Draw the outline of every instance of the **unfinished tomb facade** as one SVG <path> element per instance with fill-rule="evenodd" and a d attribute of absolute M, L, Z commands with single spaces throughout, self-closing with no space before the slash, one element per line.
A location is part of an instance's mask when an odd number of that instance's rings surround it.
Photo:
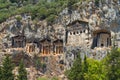
<path fill-rule="evenodd" d="M 62 54 L 63 52 L 63 40 L 55 40 L 53 43 L 53 47 L 54 51 L 53 49 L 54 53 L 55 54 Z"/>
<path fill-rule="evenodd" d="M 67 41 L 66 46 L 80 46 L 87 43 L 87 42 L 89 38 L 89 31 L 88 24 L 89 23 L 78 20 L 75 20 L 77 21 L 74 21 L 71 23 L 67 25 Z"/>
<path fill-rule="evenodd" d="M 46 55 L 50 54 L 51 52 L 51 40 L 47 38 L 44 39 L 40 41 L 41 46 L 39 47 L 41 47 L 40 50 L 41 54 Z"/>
<path fill-rule="evenodd" d="M 96 47 L 110 47 L 111 45 L 111 33 L 107 31 L 103 30 L 98 30 L 100 31 L 95 31 L 93 34 L 93 40 L 91 48 L 94 49 Z"/>
<path fill-rule="evenodd" d="M 31 42 L 32 43 L 27 43 L 25 49 L 26 53 L 28 53 L 30 55 L 34 54 L 38 54 L 39 52 L 39 46 L 38 48 L 37 43 Z"/>
<path fill-rule="evenodd" d="M 18 35 L 13 37 L 12 38 L 12 47 L 15 48 L 21 48 L 25 47 L 26 43 L 26 37 L 22 35 Z"/>
<path fill-rule="evenodd" d="M 42 55 L 46 55 L 55 54 L 53 55 L 58 54 L 63 54 L 63 40 L 58 39 L 53 41 L 49 40 L 51 39 L 46 38 L 40 41 L 40 54 Z"/>

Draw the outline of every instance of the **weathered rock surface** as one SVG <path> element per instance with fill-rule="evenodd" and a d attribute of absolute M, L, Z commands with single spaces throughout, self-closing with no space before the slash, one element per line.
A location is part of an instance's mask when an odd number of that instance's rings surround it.
<path fill-rule="evenodd" d="M 24 62 L 28 62 L 32 63 L 29 65 L 34 65 L 32 61 L 30 60 L 33 60 L 34 55 L 36 55 L 41 58 L 41 61 L 46 64 L 43 69 L 44 70 L 40 70 L 40 72 L 48 74 L 52 76 L 57 75 L 63 74 L 64 69 L 69 69 L 72 65 L 74 60 L 77 56 L 78 53 L 81 53 L 82 60 L 83 59 L 85 55 L 91 58 L 93 58 L 99 60 L 106 56 L 107 52 L 110 51 L 111 47 L 114 46 L 120 47 L 120 1 L 116 2 L 115 0 L 109 0 L 111 1 L 105 0 L 99 0 L 99 3 L 97 3 L 93 0 L 91 1 L 84 1 L 80 3 L 75 4 L 73 9 L 71 9 L 71 13 L 68 12 L 68 8 L 65 8 L 60 14 L 56 20 L 56 24 L 48 25 L 46 21 L 33 21 L 31 20 L 31 16 L 27 14 L 18 15 L 11 17 L 1 24 L 0 25 L 0 50 L 1 54 L 0 55 L 0 59 L 2 59 L 2 56 L 8 54 L 15 56 L 14 54 L 20 54 L 17 52 L 19 52 L 23 51 L 27 57 L 28 58 L 30 58 Z M 24 45 L 22 45 L 18 44 L 16 48 L 12 46 L 18 43 L 22 43 L 23 41 L 26 42 L 25 47 L 20 47 Z M 20 36 L 25 37 L 25 40 L 20 39 Z M 15 60 L 16 62 L 19 56 L 13 60 Z M 21 20 L 16 19 L 20 16 Z M 12 39 L 17 36 L 17 39 Z"/>

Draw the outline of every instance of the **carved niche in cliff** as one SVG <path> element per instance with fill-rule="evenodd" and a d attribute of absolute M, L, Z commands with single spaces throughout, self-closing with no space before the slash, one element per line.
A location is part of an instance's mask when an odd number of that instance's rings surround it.
<path fill-rule="evenodd" d="M 88 36 L 89 30 L 88 26 L 88 22 L 85 22 L 77 20 L 78 21 L 75 21 L 71 23 L 68 25 L 67 26 L 67 45 L 70 46 L 79 46 L 84 43 L 85 40 L 83 39 Z"/>
<path fill-rule="evenodd" d="M 111 36 L 110 32 L 109 32 L 105 30 L 100 30 L 98 31 L 97 31 L 93 33 L 94 35 L 92 45 L 92 47 L 90 48 L 94 49 L 96 47 L 110 47 L 111 45 Z"/>
<path fill-rule="evenodd" d="M 15 48 L 21 48 L 25 47 L 26 43 L 26 37 L 22 35 L 20 35 L 12 37 L 12 47 Z"/>
<path fill-rule="evenodd" d="M 48 54 L 50 54 L 51 50 L 51 40 L 47 38 L 46 38 L 40 41 L 40 43 L 41 47 L 40 45 L 40 52 L 45 55 Z"/>
<path fill-rule="evenodd" d="M 35 52 L 36 44 L 34 43 L 27 43 L 26 46 L 26 52 L 29 53 Z"/>
<path fill-rule="evenodd" d="M 54 54 L 59 54 L 63 53 L 63 40 L 58 40 L 60 39 L 56 40 L 53 42 L 53 50 Z"/>

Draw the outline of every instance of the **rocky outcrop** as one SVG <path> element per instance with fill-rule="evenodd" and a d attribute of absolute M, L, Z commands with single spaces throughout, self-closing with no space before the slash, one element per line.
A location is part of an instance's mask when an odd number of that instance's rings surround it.
<path fill-rule="evenodd" d="M 120 13 L 120 1 L 116 2 L 115 0 L 109 0 L 111 1 L 105 0 L 99 0 L 99 2 L 95 2 L 94 0 L 90 1 L 83 1 L 72 6 L 71 13 L 69 13 L 68 8 L 65 8 L 59 15 L 54 24 L 49 25 L 44 19 L 43 21 L 37 20 L 31 20 L 31 15 L 27 14 L 18 15 L 11 17 L 4 22 L 0 24 L 0 46 L 1 44 L 0 51 L 4 54 L 2 55 L 10 53 L 9 54 L 14 56 L 16 56 L 12 54 L 19 54 L 17 57 L 22 55 L 16 52 L 21 52 L 23 51 L 27 57 L 26 56 L 26 60 L 28 57 L 28 62 L 34 63 L 30 61 L 34 56 L 35 55 L 39 56 L 46 65 L 42 72 L 45 73 L 45 72 L 49 74 L 54 76 L 55 74 L 58 75 L 62 74 L 62 71 L 64 71 L 64 68 L 70 69 L 72 65 L 75 58 L 77 57 L 78 53 L 81 53 L 81 56 L 83 60 L 85 55 L 91 58 L 93 58 L 99 60 L 103 59 L 110 50 L 112 46 L 118 46 L 119 48 L 120 42 Z M 15 58 L 15 62 L 16 60 L 17 62 L 20 57 L 19 58 Z M 18 44 L 17 47 L 13 46 L 14 44 Z M 55 46 L 54 42 L 55 42 L 58 41 L 58 42 Z M 24 35 L 24 39 L 21 39 L 21 35 L 23 37 Z M 55 54 L 57 53 L 55 52 L 60 53 L 62 52 L 62 54 Z M 23 43 L 24 40 L 24 46 L 20 43 Z M 48 54 L 41 54 L 43 53 L 50 53 Z M 61 40 L 61 44 L 57 44 L 60 42 Z M 62 47 L 62 49 L 59 48 Z M 27 64 L 27 60 L 26 61 Z"/>
<path fill-rule="evenodd" d="M 80 3 L 73 5 L 78 7 L 71 10 L 72 12 L 73 13 L 69 13 L 67 8 L 63 10 L 60 14 L 61 20 L 59 20 L 64 26 L 71 27 L 66 25 L 68 25 L 75 21 L 80 21 L 88 23 L 88 33 L 90 34 L 87 34 L 88 40 L 86 40 L 89 42 L 85 43 L 86 39 L 84 41 L 85 36 L 80 40 L 79 35 L 81 38 L 81 35 L 86 34 L 83 32 L 84 28 L 82 31 L 79 29 L 74 30 L 76 26 L 72 25 L 73 27 L 73 28 L 72 32 L 68 33 L 68 41 L 73 41 L 68 44 L 73 44 L 70 46 L 66 46 L 65 49 L 65 58 L 67 66 L 65 66 L 69 69 L 71 66 L 74 60 L 76 55 L 77 55 L 76 53 L 77 49 L 81 54 L 82 60 L 84 57 L 84 55 L 88 55 L 87 56 L 95 59 L 100 60 L 104 57 L 105 57 L 108 52 L 109 51 L 110 51 L 111 46 L 118 46 L 119 48 L 119 34 L 120 30 L 119 25 L 120 27 L 119 20 L 120 15 L 119 13 L 120 9 L 119 0 L 117 3 L 115 0 L 107 1 L 109 0 L 102 1 L 104 0 L 99 0 L 99 1 L 97 4 L 94 0 L 90 1 L 84 1 Z M 83 44 L 78 46 L 81 41 Z M 78 32 L 81 31 L 81 33 Z M 77 40 L 77 41 L 74 40 L 78 39 Z M 73 45 L 76 44 L 78 44 L 77 45 Z"/>

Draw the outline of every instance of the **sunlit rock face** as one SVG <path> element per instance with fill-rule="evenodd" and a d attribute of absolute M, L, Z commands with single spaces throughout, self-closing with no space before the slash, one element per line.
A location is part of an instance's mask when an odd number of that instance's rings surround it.
<path fill-rule="evenodd" d="M 69 13 L 67 9 L 67 8 L 63 10 L 64 11 L 60 13 L 61 21 L 61 23 L 67 27 L 66 30 L 67 31 L 66 36 L 67 34 L 66 40 L 65 55 L 67 56 L 66 58 L 67 68 L 69 68 L 70 67 L 72 63 L 75 58 L 76 54 L 75 54 L 74 50 L 79 49 L 83 59 L 85 54 L 86 55 L 89 57 L 100 60 L 104 57 L 105 57 L 108 51 L 110 51 L 111 47 L 114 46 L 118 46 L 118 48 L 120 44 L 119 39 L 120 25 L 119 20 L 120 22 L 120 1 L 118 0 L 99 0 L 99 2 L 95 2 L 94 0 L 92 1 L 78 3 L 76 4 L 78 7 L 72 10 L 72 13 Z M 78 23 L 77 23 L 72 24 L 73 22 L 75 22 L 77 21 L 86 23 L 87 27 L 83 25 L 80 23 L 82 25 L 78 25 Z M 71 26 L 72 26 L 72 30 L 71 27 Z"/>
<path fill-rule="evenodd" d="M 51 69 L 55 69 L 53 70 L 56 71 L 57 67 L 50 65 L 50 61 L 46 61 L 46 58 L 52 62 L 53 58 L 56 57 L 57 55 L 56 61 L 54 61 L 54 64 L 58 64 L 63 66 L 68 69 L 72 66 L 74 59 L 77 57 L 78 53 L 81 53 L 82 60 L 83 59 L 85 55 L 92 58 L 100 60 L 108 54 L 106 53 L 110 50 L 112 46 L 116 46 L 120 47 L 120 1 L 118 0 L 99 0 L 99 2 L 95 2 L 94 0 L 90 1 L 85 1 L 75 4 L 71 10 L 71 13 L 69 13 L 68 8 L 65 8 L 59 15 L 54 24 L 49 25 L 46 20 L 41 21 L 37 20 L 35 21 L 31 20 L 31 15 L 27 14 L 18 15 L 11 17 L 4 22 L 0 24 L 0 38 L 1 52 L 6 52 L 7 55 L 8 51 L 10 54 L 14 53 L 18 51 L 22 51 L 26 53 L 28 55 L 32 57 L 34 56 L 32 55 L 37 55 L 41 57 L 43 61 L 44 62 L 49 63 L 49 70 L 51 73 Z M 62 55 L 62 59 L 57 58 Z M 63 61 L 62 65 L 61 63 L 59 64 L 60 61 Z M 51 55 L 54 56 L 52 59 Z"/>

